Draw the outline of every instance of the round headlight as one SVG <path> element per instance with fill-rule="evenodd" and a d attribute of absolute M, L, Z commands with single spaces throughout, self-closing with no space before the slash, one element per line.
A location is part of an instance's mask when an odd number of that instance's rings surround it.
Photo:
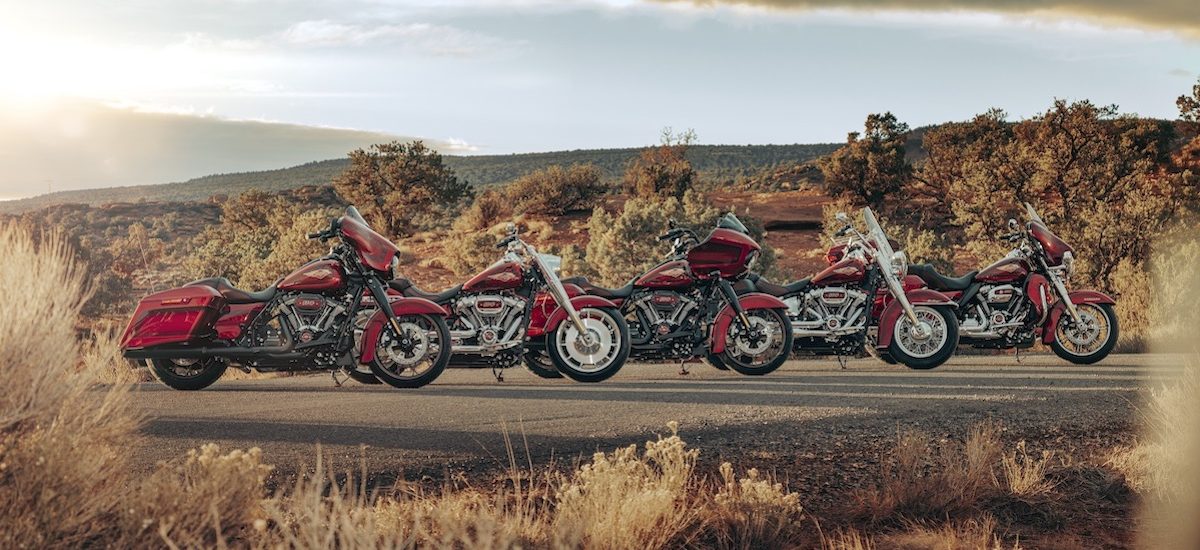
<path fill-rule="evenodd" d="M 1075 259 L 1071 251 L 1066 251 L 1068 252 L 1064 252 L 1062 259 L 1062 265 L 1065 269 L 1065 273 L 1068 278 L 1072 276 L 1075 271 Z"/>
<path fill-rule="evenodd" d="M 891 261 L 894 272 L 897 278 L 903 279 L 907 275 L 909 262 L 907 256 L 903 251 L 897 251 L 892 254 Z"/>

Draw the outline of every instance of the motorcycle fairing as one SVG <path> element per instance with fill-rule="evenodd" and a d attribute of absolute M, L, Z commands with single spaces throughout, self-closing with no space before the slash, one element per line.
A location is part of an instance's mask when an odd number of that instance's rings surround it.
<path fill-rule="evenodd" d="M 392 259 L 399 253 L 399 249 L 386 238 L 376 232 L 364 223 L 349 215 L 341 217 L 340 226 L 341 235 L 353 243 L 363 264 L 373 270 L 382 272 L 390 270 Z"/>
<path fill-rule="evenodd" d="M 711 354 L 719 354 L 725 351 L 728 330 L 736 315 L 735 310 L 727 303 L 714 319 L 709 338 Z M 754 292 L 740 295 L 737 299 L 743 310 L 780 309 L 786 310 L 787 304 L 778 298 L 764 293 Z"/>
<path fill-rule="evenodd" d="M 1057 330 L 1057 325 L 1066 310 L 1065 304 L 1060 300 L 1055 302 L 1050 311 L 1049 318 L 1043 329 L 1042 336 L 1042 340 L 1043 344 L 1049 344 L 1054 341 Z M 1096 304 L 1115 304 L 1115 300 L 1111 297 L 1101 292 L 1092 290 L 1077 290 L 1069 292 L 1069 298 L 1073 304 L 1083 304 L 1087 303 Z"/>
<path fill-rule="evenodd" d="M 440 305 L 426 299 L 406 297 L 391 301 L 390 295 L 389 300 L 393 312 L 396 316 L 413 315 L 427 315 L 443 317 L 448 315 L 448 311 Z M 363 333 L 362 342 L 362 351 L 359 360 L 361 364 L 367 364 L 375 360 L 375 351 L 380 334 L 384 325 L 388 323 L 388 318 L 382 309 L 377 309 L 369 319 Z"/>
<path fill-rule="evenodd" d="M 567 311 L 561 307 L 557 307 L 545 318 L 544 322 L 531 315 L 530 323 L 526 333 L 527 337 L 539 337 L 554 331 L 568 316 Z M 577 311 L 583 308 L 604 308 L 619 309 L 613 302 L 597 296 L 584 294 L 572 297 L 569 302 Z M 547 304 L 556 305 L 551 297 Z"/>
<path fill-rule="evenodd" d="M 876 347 L 880 349 L 884 349 L 890 346 L 895 325 L 901 315 L 904 315 L 904 309 L 899 300 L 892 300 L 879 317 L 878 328 L 878 340 Z M 917 289 L 904 294 L 913 306 L 948 306 L 957 307 L 957 303 L 952 300 L 944 294 L 930 289 Z"/>

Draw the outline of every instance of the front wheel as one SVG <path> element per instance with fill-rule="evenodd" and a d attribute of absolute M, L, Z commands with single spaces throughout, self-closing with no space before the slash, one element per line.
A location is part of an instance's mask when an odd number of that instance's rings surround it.
<path fill-rule="evenodd" d="M 201 359 L 151 359 L 151 369 L 155 375 L 163 384 L 176 390 L 191 391 L 203 389 L 216 382 L 227 369 L 227 363 L 212 357 Z"/>
<path fill-rule="evenodd" d="M 737 318 L 730 324 L 726 337 L 726 346 L 724 351 L 716 355 L 724 365 L 743 375 L 757 376 L 767 374 L 777 369 L 787 360 L 793 344 L 792 328 L 785 309 L 757 309 L 744 312 L 749 322 L 749 331 Z"/>
<path fill-rule="evenodd" d="M 705 362 L 711 366 L 718 370 L 727 371 L 730 369 L 723 361 L 720 356 L 716 354 L 708 353 L 705 357 Z"/>
<path fill-rule="evenodd" d="M 925 370 L 936 368 L 949 359 L 956 350 L 958 342 L 958 325 L 954 309 L 949 307 L 913 306 L 917 320 L 916 324 L 905 314 L 901 314 L 894 325 L 892 339 L 887 351 L 894 360 L 912 369 Z"/>
<path fill-rule="evenodd" d="M 390 322 L 385 323 L 375 344 L 375 358 L 370 364 L 371 371 L 380 380 L 396 388 L 418 388 L 430 383 L 442 373 L 449 362 L 451 353 L 449 329 L 443 318 L 424 315 L 401 315 L 397 319 L 401 334 L 396 333 Z"/>
<path fill-rule="evenodd" d="M 1112 350 L 1117 342 L 1119 330 L 1118 323 L 1113 307 L 1109 304 L 1086 304 L 1075 304 L 1082 322 L 1077 325 L 1067 312 L 1063 312 L 1055 329 L 1055 337 L 1051 345 L 1052 351 L 1061 358 L 1075 364 L 1093 364 L 1105 358 Z"/>
<path fill-rule="evenodd" d="M 540 350 L 527 350 L 523 357 L 523 361 L 526 367 L 530 372 L 539 377 L 545 379 L 560 379 L 564 375 L 556 369 L 547 352 Z"/>
<path fill-rule="evenodd" d="M 628 326 L 619 312 L 609 308 L 583 308 L 577 312 L 591 339 L 585 340 L 569 318 L 560 323 L 547 337 L 546 346 L 551 361 L 558 372 L 578 382 L 599 382 L 609 378 L 618 372 L 628 358 L 630 347 Z"/>

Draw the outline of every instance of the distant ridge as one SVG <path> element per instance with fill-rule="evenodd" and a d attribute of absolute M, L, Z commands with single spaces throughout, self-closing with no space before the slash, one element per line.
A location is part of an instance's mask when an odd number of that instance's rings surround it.
<path fill-rule="evenodd" d="M 313 185 L 328 185 L 348 164 L 348 159 L 330 159 L 274 170 L 208 175 L 181 182 L 56 192 L 29 198 L 0 202 L 0 213 L 17 213 L 58 204 L 77 203 L 96 205 L 119 202 L 158 201 L 204 201 L 216 195 L 234 196 L 250 189 L 281 190 Z M 446 162 L 462 178 L 477 186 L 488 186 L 507 182 L 532 171 L 556 164 L 595 163 L 609 179 L 619 178 L 628 164 L 643 148 L 623 148 L 473 156 L 445 156 Z M 826 155 L 837 149 L 841 144 L 794 144 L 790 145 L 696 145 L 689 150 L 689 157 L 698 171 L 709 177 L 730 178 L 753 174 L 763 169 L 785 163 L 807 162 Z"/>

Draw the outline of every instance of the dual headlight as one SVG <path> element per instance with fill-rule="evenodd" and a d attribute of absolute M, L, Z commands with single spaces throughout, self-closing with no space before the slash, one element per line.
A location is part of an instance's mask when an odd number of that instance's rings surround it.
<path fill-rule="evenodd" d="M 909 261 L 906 254 L 902 251 L 895 251 L 890 259 L 894 275 L 899 279 L 903 279 L 907 274 L 909 265 Z"/>

